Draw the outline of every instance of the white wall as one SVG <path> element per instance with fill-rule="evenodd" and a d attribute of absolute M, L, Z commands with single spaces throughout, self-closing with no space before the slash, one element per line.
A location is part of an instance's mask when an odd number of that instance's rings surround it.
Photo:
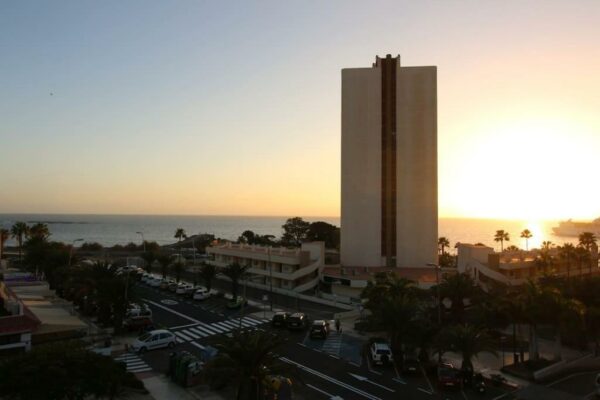
<path fill-rule="evenodd" d="M 398 267 L 426 267 L 426 263 L 437 263 L 438 218 L 437 171 L 437 67 L 401 67 L 398 72 L 397 87 L 397 129 L 396 138 L 397 172 L 397 237 L 397 253 L 396 262 Z"/>
<path fill-rule="evenodd" d="M 342 69 L 342 110 L 341 211 L 341 264 L 347 266 L 381 266 L 381 85 L 380 70 L 376 68 Z"/>

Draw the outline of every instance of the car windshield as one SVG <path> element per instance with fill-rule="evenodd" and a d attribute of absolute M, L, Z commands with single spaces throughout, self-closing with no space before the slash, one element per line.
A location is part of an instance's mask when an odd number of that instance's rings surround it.
<path fill-rule="evenodd" d="M 291 322 L 299 322 L 297 323 L 301 322 L 301 318 L 299 317 L 290 317 L 289 320 Z"/>
<path fill-rule="evenodd" d="M 138 338 L 138 340 L 144 342 L 148 340 L 152 335 L 149 333 L 145 333 L 147 334 L 144 334 Z"/>
<path fill-rule="evenodd" d="M 377 352 L 377 354 L 388 354 L 390 353 L 389 350 L 382 349 L 378 349 Z"/>

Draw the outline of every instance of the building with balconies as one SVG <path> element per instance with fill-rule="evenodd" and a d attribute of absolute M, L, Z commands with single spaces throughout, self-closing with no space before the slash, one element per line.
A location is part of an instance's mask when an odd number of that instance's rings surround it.
<path fill-rule="evenodd" d="M 272 287 L 277 291 L 287 291 L 291 293 L 302 293 L 313 289 L 318 286 L 320 274 L 325 264 L 325 247 L 323 242 L 315 242 L 303 243 L 300 248 L 293 249 L 241 244 L 228 242 L 221 244 L 215 244 L 205 250 L 210 259 L 206 262 L 219 268 L 223 268 L 234 263 L 250 267 L 247 271 L 250 276 L 247 280 L 254 286 L 268 288 Z"/>
<path fill-rule="evenodd" d="M 5 284 L 4 282 L 0 282 L 0 355 L 11 353 L 28 351 L 31 349 L 32 337 L 32 333 L 37 329 L 41 322 Z"/>
<path fill-rule="evenodd" d="M 482 286 L 491 281 L 512 285 L 520 285 L 530 280 L 534 281 L 543 276 L 552 276 L 569 277 L 598 274 L 600 270 L 598 264 L 598 249 L 595 245 L 590 249 L 588 257 L 584 260 L 573 257 L 569 260 L 562 257 L 558 248 L 551 248 L 546 250 L 534 249 L 527 251 L 522 250 L 495 252 L 493 248 L 483 245 L 476 245 L 460 243 L 457 245 L 458 253 L 457 268 L 458 272 L 471 274 Z"/>

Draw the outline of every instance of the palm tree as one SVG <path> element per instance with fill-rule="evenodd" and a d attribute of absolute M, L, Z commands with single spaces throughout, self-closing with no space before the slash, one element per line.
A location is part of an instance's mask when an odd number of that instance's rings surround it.
<path fill-rule="evenodd" d="M 185 264 L 180 260 L 178 259 L 172 266 L 175 273 L 176 282 L 179 283 L 181 276 L 185 268 Z"/>
<path fill-rule="evenodd" d="M 450 241 L 445 237 L 440 237 L 438 240 L 438 244 L 441 256 L 445 254 L 445 249 L 446 247 L 450 247 Z"/>
<path fill-rule="evenodd" d="M 570 243 L 566 243 L 561 247 L 559 249 L 559 256 L 564 262 L 567 268 L 567 278 L 570 278 L 571 263 L 575 256 L 575 247 Z"/>
<path fill-rule="evenodd" d="M 554 247 L 554 243 L 550 241 L 543 241 L 542 244 L 542 250 L 545 251 L 549 251 L 550 249 Z"/>
<path fill-rule="evenodd" d="M 157 256 L 155 252 L 149 251 L 142 253 L 141 257 L 145 262 L 145 269 L 147 273 L 151 273 L 152 271 L 152 265 L 156 259 Z"/>
<path fill-rule="evenodd" d="M 33 225 L 29 228 L 29 232 L 28 236 L 32 238 L 39 238 L 42 240 L 47 240 L 50 235 L 50 232 L 47 224 L 38 222 Z"/>
<path fill-rule="evenodd" d="M 501 252 L 503 252 L 503 245 L 504 241 L 510 241 L 510 238 L 508 233 L 503 230 L 497 230 L 495 235 L 494 237 L 494 241 L 502 243 L 501 244 Z"/>
<path fill-rule="evenodd" d="M 583 247 L 590 252 L 592 244 L 596 244 L 597 239 L 593 233 L 589 232 L 584 232 L 579 235 L 579 245 Z"/>
<path fill-rule="evenodd" d="M 280 362 L 275 352 L 282 343 L 282 339 L 267 332 L 255 330 L 253 331 L 234 331 L 231 337 L 221 335 L 216 346 L 219 351 L 218 356 L 206 365 L 206 374 L 211 386 L 224 386 L 230 382 L 236 386 L 236 400 L 257 400 L 265 398 L 265 383 L 269 375 L 279 374 L 286 369 Z"/>
<path fill-rule="evenodd" d="M 404 342 L 411 331 L 414 322 L 417 309 L 417 304 L 416 299 L 409 297 L 389 297 L 384 300 L 377 309 L 373 310 L 373 314 L 369 317 L 375 326 L 381 327 L 388 334 L 392 349 L 396 353 L 402 351 Z"/>
<path fill-rule="evenodd" d="M 160 264 L 162 277 L 164 279 L 166 279 L 168 271 L 168 267 L 170 266 L 171 262 L 171 258 L 168 254 L 160 253 L 156 255 L 156 261 Z"/>
<path fill-rule="evenodd" d="M 515 252 L 520 250 L 517 246 L 513 245 L 511 245 L 506 248 L 507 253 L 508 252 Z"/>
<path fill-rule="evenodd" d="M 472 372 L 473 368 L 472 360 L 481 353 L 486 352 L 496 355 L 494 342 L 491 338 L 486 328 L 469 324 L 449 326 L 442 331 L 440 339 L 441 343 L 441 348 L 450 350 L 457 353 L 461 354 L 462 358 L 462 363 L 461 368 L 463 371 Z"/>
<path fill-rule="evenodd" d="M 202 264 L 200 268 L 200 276 L 204 282 L 206 287 L 208 291 L 210 291 L 212 286 L 212 282 L 216 276 L 217 271 L 215 266 L 211 264 L 203 263 Z"/>
<path fill-rule="evenodd" d="M 2 259 L 4 247 L 6 242 L 10 236 L 10 232 L 6 229 L 0 229 L 0 260 Z"/>
<path fill-rule="evenodd" d="M 589 251 L 584 247 L 580 245 L 578 245 L 575 249 L 575 258 L 576 258 L 578 262 L 579 272 L 579 276 L 583 275 L 582 274 L 583 266 L 588 263 L 590 270 L 590 274 L 591 272 L 591 255 Z"/>
<path fill-rule="evenodd" d="M 526 229 L 524 229 L 521 233 L 520 237 L 525 239 L 526 243 L 526 251 L 528 251 L 528 240 L 533 237 L 533 236 L 530 230 Z"/>
<path fill-rule="evenodd" d="M 231 281 L 231 291 L 234 303 L 237 299 L 240 279 L 245 278 L 246 272 L 249 268 L 249 266 L 242 266 L 237 263 L 232 263 L 225 267 L 222 271 L 223 274 L 228 277 Z"/>
<path fill-rule="evenodd" d="M 23 239 L 29 234 L 29 229 L 28 225 L 24 222 L 16 222 L 11 228 L 11 233 L 12 237 L 16 239 L 18 244 L 19 252 L 19 262 L 23 261 L 22 260 L 22 251 Z"/>
<path fill-rule="evenodd" d="M 466 273 L 459 273 L 455 274 L 445 274 L 439 288 L 441 299 L 448 298 L 451 300 L 451 308 L 454 322 L 459 323 L 464 322 L 465 306 L 465 301 L 470 299 L 471 303 L 480 293 L 478 287 L 471 275 Z"/>

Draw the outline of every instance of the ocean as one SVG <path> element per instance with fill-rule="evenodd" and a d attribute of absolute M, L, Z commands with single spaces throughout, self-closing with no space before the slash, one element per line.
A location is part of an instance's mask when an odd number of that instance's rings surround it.
<path fill-rule="evenodd" d="M 175 242 L 174 233 L 177 228 L 183 228 L 187 234 L 210 233 L 220 238 L 235 240 L 245 230 L 251 230 L 262 235 L 271 234 L 280 237 L 282 233 L 282 226 L 288 217 L 264 216 L 224 216 L 142 215 L 85 215 L 63 214 L 0 214 L 0 227 L 9 229 L 14 222 L 19 221 L 30 223 L 42 222 L 48 224 L 52 240 L 68 243 L 80 238 L 87 242 L 97 242 L 105 246 L 132 242 L 141 244 L 141 235 L 136 232 L 143 232 L 146 241 L 155 241 L 162 245 Z M 525 241 L 519 237 L 522 230 L 528 228 L 534 235 L 529 241 L 529 247 L 539 247 L 543 241 L 549 240 L 558 245 L 568 242 L 576 243 L 577 239 L 554 236 L 550 227 L 557 225 L 558 221 L 522 221 L 456 218 L 439 218 L 439 236 L 446 236 L 451 242 L 451 248 L 456 242 L 473 243 L 482 243 L 499 249 L 499 245 L 493 239 L 496 230 L 501 229 L 509 232 L 511 240 L 503 246 L 515 245 L 525 249 Z M 308 222 L 323 221 L 340 226 L 340 217 L 302 217 Z M 10 246 L 16 244 L 11 238 L 6 244 Z"/>

